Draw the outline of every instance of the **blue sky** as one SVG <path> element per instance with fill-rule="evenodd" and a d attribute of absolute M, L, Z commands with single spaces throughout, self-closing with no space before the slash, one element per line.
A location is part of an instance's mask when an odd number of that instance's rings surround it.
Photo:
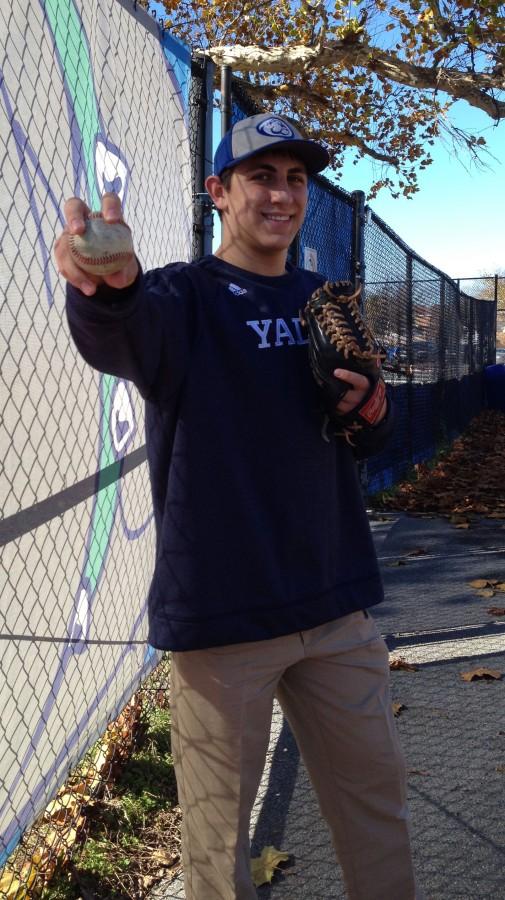
<path fill-rule="evenodd" d="M 460 127 L 468 127 L 485 137 L 494 159 L 489 158 L 488 169 L 477 168 L 463 150 L 459 150 L 459 157 L 439 143 L 431 149 L 434 161 L 431 166 L 419 174 L 419 191 L 412 199 L 402 198 L 394 199 L 385 191 L 381 191 L 375 200 L 370 202 L 371 208 L 421 256 L 453 277 L 469 277 L 505 268 L 505 122 L 496 128 L 485 114 L 460 101 L 453 107 L 452 118 Z M 369 190 L 374 178 L 371 161 L 363 160 L 356 165 L 347 162 L 338 178 L 338 182 L 345 190 Z"/>

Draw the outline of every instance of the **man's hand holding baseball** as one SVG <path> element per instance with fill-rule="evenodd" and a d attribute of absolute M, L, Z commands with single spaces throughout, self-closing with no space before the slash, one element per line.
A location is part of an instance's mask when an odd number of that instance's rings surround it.
<path fill-rule="evenodd" d="M 86 269 L 81 268 L 80 260 L 73 247 L 73 236 L 82 236 L 86 234 L 88 221 L 93 215 L 87 205 L 80 198 L 72 197 L 64 203 L 64 212 L 66 224 L 63 232 L 56 241 L 54 251 L 55 259 L 58 270 L 68 282 L 90 297 L 95 293 L 98 285 L 105 284 L 117 289 L 127 288 L 135 279 L 139 270 L 138 262 L 133 252 L 120 254 L 126 262 L 119 270 L 102 274 L 92 271 L 93 267 L 87 264 Z M 115 193 L 107 193 L 102 196 L 101 217 L 105 226 L 109 225 L 113 227 L 123 223 L 120 198 Z M 111 245 L 114 244 L 115 234 L 111 229 Z"/>

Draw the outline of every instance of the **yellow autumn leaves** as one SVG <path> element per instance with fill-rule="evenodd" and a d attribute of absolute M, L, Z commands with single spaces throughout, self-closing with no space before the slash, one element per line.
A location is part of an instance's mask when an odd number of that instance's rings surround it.
<path fill-rule="evenodd" d="M 260 857 L 251 859 L 251 872 L 255 886 L 258 887 L 266 883 L 270 883 L 276 870 L 279 868 L 279 863 L 289 860 L 289 854 L 278 850 L 274 846 L 270 845 L 262 849 Z"/>

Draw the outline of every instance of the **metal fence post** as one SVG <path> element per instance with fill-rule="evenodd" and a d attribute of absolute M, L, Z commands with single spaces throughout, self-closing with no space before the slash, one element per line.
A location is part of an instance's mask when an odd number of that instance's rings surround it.
<path fill-rule="evenodd" d="M 475 308 L 476 300 L 472 299 L 470 306 L 468 334 L 469 362 L 469 373 L 473 374 L 475 370 L 474 334 L 475 332 Z"/>
<path fill-rule="evenodd" d="M 445 310 L 446 288 L 446 282 L 443 276 L 440 280 L 440 290 L 439 335 L 439 379 L 444 380 L 446 376 L 446 350 L 445 327 Z"/>
<path fill-rule="evenodd" d="M 413 371 L 414 362 L 413 353 L 413 261 L 412 257 L 409 253 L 406 258 L 406 289 L 407 299 L 406 318 L 406 347 L 407 363 L 411 371 Z M 414 447 L 413 432 L 414 400 L 414 391 L 413 378 L 409 378 L 407 382 L 407 402 L 409 426 L 408 429 L 409 453 L 409 458 L 413 464 L 413 451 Z"/>
<path fill-rule="evenodd" d="M 498 274 L 495 274 L 494 279 L 494 330 L 492 346 L 492 353 L 489 354 L 490 359 L 488 364 L 492 363 L 496 364 L 496 353 L 498 333 L 498 311 L 499 289 L 499 278 Z"/>
<path fill-rule="evenodd" d="M 356 288 L 365 281 L 365 258 L 364 237 L 365 215 L 365 195 L 363 191 L 359 190 L 352 192 L 353 204 L 353 220 L 351 261 L 354 280 Z"/>
<path fill-rule="evenodd" d="M 438 400 L 436 416 L 435 433 L 439 442 L 445 442 L 447 435 L 447 429 L 445 426 L 445 415 L 444 411 L 447 403 L 447 397 L 446 384 L 447 374 L 446 370 L 447 366 L 447 346 L 445 330 L 446 314 L 446 290 L 447 286 L 445 277 L 441 275 L 440 280 L 439 315 L 438 338 L 438 362 L 439 368 L 436 389 L 438 396 Z"/>
<path fill-rule="evenodd" d="M 365 195 L 363 191 L 358 190 L 352 192 L 353 208 L 351 259 L 351 270 L 354 283 L 355 289 L 364 284 L 365 276 L 365 257 L 364 238 L 365 216 Z M 368 489 L 368 469 L 366 461 L 359 462 L 359 475 L 362 492 L 366 496 Z M 363 294 L 360 301 L 363 305 Z"/>
<path fill-rule="evenodd" d="M 231 87 L 232 71 L 231 65 L 227 64 L 221 65 L 220 100 L 221 124 L 221 137 L 223 137 L 230 128 L 232 123 L 232 91 Z"/>
<path fill-rule="evenodd" d="M 199 258 L 212 252 L 213 227 L 212 204 L 205 188 L 205 180 L 212 170 L 212 140 L 213 86 L 215 66 L 210 59 L 193 59 L 191 69 L 193 82 L 199 82 L 198 87 L 192 91 L 191 104 L 193 108 L 191 117 L 192 127 L 194 204 L 193 245 L 193 258 Z"/>

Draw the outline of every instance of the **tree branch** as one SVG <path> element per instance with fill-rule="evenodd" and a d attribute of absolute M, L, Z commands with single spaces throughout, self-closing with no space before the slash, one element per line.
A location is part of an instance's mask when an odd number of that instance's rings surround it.
<path fill-rule="evenodd" d="M 431 10 L 433 14 L 433 23 L 439 34 L 445 41 L 450 40 L 455 37 L 455 30 L 453 24 L 442 14 L 438 0 L 428 0 L 428 6 Z"/>
<path fill-rule="evenodd" d="M 443 91 L 455 99 L 464 99 L 472 106 L 482 109 L 496 122 L 505 117 L 505 102 L 496 98 L 493 93 L 505 90 L 505 81 L 501 73 L 473 73 L 457 69 L 418 66 L 402 59 L 390 52 L 374 48 L 365 42 L 348 40 L 340 41 L 326 41 L 322 48 L 312 47 L 300 44 L 283 47 L 267 48 L 254 45 L 217 45 L 202 52 L 219 65 L 226 63 L 232 65 L 234 71 L 279 74 L 291 74 L 305 72 L 308 68 L 340 66 L 349 67 L 360 67 L 372 72 L 382 80 L 392 81 L 421 90 Z"/>
<path fill-rule="evenodd" d="M 316 18 L 320 17 L 320 28 L 315 41 L 311 42 L 310 46 L 314 48 L 316 52 L 320 52 L 324 44 L 328 26 L 328 15 L 325 7 L 324 0 L 319 0 L 313 6 L 306 0 L 301 0 L 302 8 L 306 9 L 308 13 L 314 17 L 314 31 L 316 27 Z"/>
<path fill-rule="evenodd" d="M 362 138 L 348 130 L 331 132 L 331 145 L 343 144 L 350 147 L 356 147 L 364 154 L 378 161 L 394 166 L 398 166 L 398 158 L 390 154 L 382 153 L 367 145 Z M 289 90 L 290 96 L 307 103 L 314 103 L 326 109 L 332 110 L 333 106 L 330 99 L 302 85 L 291 84 Z M 256 85 L 244 82 L 240 79 L 233 79 L 240 83 L 249 95 L 258 99 L 277 100 L 284 96 L 274 85 Z"/>

